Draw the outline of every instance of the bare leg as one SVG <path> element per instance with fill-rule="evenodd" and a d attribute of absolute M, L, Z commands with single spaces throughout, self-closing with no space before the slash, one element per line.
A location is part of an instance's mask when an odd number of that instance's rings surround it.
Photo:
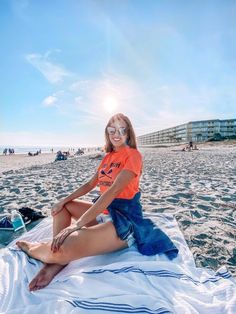
<path fill-rule="evenodd" d="M 53 264 L 59 260 L 58 256 L 61 256 L 61 249 L 60 249 L 56 252 L 55 253 L 51 251 L 51 242 L 36 243 L 32 243 L 27 241 L 17 241 L 16 243 L 19 248 L 23 251 L 29 256 L 41 261 L 45 263 Z M 64 265 L 66 264 L 61 264 Z"/>
<path fill-rule="evenodd" d="M 78 219 L 92 204 L 92 203 L 80 201 L 72 201 L 67 204 L 60 213 L 53 217 L 53 237 L 57 234 L 63 229 L 70 225 L 72 217 Z M 44 266 L 29 284 L 29 290 L 34 291 L 42 288 L 48 285 L 58 272 L 59 273 L 66 265 L 52 264 L 45 264 Z M 24 252 L 25 251 L 28 255 L 29 245 L 27 244 L 23 244 L 18 242 L 18 244 Z M 96 224 L 96 221 L 91 221 L 90 225 Z"/>
<path fill-rule="evenodd" d="M 115 251 L 127 247 L 126 241 L 123 241 L 118 238 L 115 228 L 112 222 L 108 222 L 102 224 L 82 229 L 83 230 L 76 231 L 69 235 L 65 240 L 59 251 L 53 253 L 50 248 L 52 243 L 32 244 L 28 242 L 20 241 L 18 244 L 28 255 L 32 257 L 54 265 L 55 264 L 65 265 L 74 260 L 84 257 L 97 255 Z M 38 280 L 33 287 L 33 289 L 40 286 Z M 55 271 L 54 267 L 49 266 L 50 271 Z"/>

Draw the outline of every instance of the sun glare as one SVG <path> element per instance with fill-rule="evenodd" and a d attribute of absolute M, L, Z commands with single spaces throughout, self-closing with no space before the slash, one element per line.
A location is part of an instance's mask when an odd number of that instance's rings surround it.
<path fill-rule="evenodd" d="M 108 113 L 112 113 L 116 110 L 118 106 L 118 102 L 116 98 L 113 96 L 109 95 L 108 97 L 107 95 L 103 103 L 104 108 Z"/>

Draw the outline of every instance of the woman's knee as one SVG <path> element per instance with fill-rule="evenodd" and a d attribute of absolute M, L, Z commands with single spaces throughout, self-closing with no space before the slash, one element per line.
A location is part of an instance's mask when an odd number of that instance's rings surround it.
<path fill-rule="evenodd" d="M 55 214 L 57 215 L 52 215 L 53 219 L 56 219 L 60 217 L 60 220 L 62 216 L 71 216 L 71 214 L 67 207 L 65 206 L 67 205 L 64 205 L 61 210 L 57 213 Z"/>
<path fill-rule="evenodd" d="M 72 261 L 71 257 L 71 253 L 68 249 L 66 245 L 63 243 L 60 248 L 56 253 L 51 253 L 53 254 L 52 258 L 54 259 L 54 263 L 60 264 L 61 265 L 65 265 Z"/>
<path fill-rule="evenodd" d="M 64 210 L 70 214 L 71 215 L 72 215 L 71 212 L 72 208 L 73 210 L 74 205 L 73 201 L 70 201 L 63 206 L 63 210 Z"/>
<path fill-rule="evenodd" d="M 83 201 L 73 200 L 64 205 L 64 207 L 67 213 L 69 213 L 71 217 L 72 217 L 76 220 L 80 218 L 92 205 L 92 203 Z"/>

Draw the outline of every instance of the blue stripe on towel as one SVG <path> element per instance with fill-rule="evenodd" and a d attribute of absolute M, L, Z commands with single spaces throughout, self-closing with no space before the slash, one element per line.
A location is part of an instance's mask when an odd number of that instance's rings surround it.
<path fill-rule="evenodd" d="M 189 276 L 185 274 L 177 273 L 166 270 L 153 271 L 145 270 L 131 266 L 127 267 L 125 267 L 118 269 L 98 269 L 91 271 L 84 272 L 82 273 L 89 274 L 100 274 L 106 272 L 110 272 L 115 274 L 132 272 L 135 273 L 140 273 L 146 276 L 168 277 L 174 278 L 182 280 L 187 280 L 197 285 L 202 284 L 204 284 L 208 282 L 216 282 L 222 279 L 230 278 L 231 274 L 227 271 L 223 273 L 217 272 L 214 277 L 211 277 L 204 281 L 202 281 L 196 280 Z"/>
<path fill-rule="evenodd" d="M 32 258 L 27 255 L 26 254 L 27 258 L 27 261 L 31 264 L 35 266 L 39 265 L 38 264 L 35 259 Z"/>
<path fill-rule="evenodd" d="M 67 302 L 71 304 L 72 306 L 90 310 L 99 310 L 112 312 L 125 313 L 137 313 L 158 314 L 173 314 L 167 309 L 162 307 L 154 310 L 148 308 L 143 306 L 138 307 L 134 307 L 128 304 L 120 304 L 105 302 L 100 302 L 92 301 L 94 302 L 88 301 L 81 301 L 77 300 L 71 301 L 67 300 Z"/>

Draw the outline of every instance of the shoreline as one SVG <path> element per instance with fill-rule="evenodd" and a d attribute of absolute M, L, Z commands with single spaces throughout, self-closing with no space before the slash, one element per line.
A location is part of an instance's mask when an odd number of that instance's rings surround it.
<path fill-rule="evenodd" d="M 56 153 L 42 153 L 36 156 L 29 156 L 25 153 L 17 153 L 10 155 L 0 155 L 0 174 L 10 171 L 13 171 L 33 166 L 38 166 L 50 163 L 54 161 L 56 157 Z M 213 142 L 209 142 L 199 143 L 197 146 L 199 150 L 214 150 L 228 149 L 236 147 L 236 140 L 229 140 L 225 141 Z M 159 151 L 165 149 L 171 151 L 180 151 L 186 144 L 175 144 L 177 145 L 163 146 L 155 146 L 141 147 L 137 148 L 141 151 L 144 150 L 148 151 L 153 149 Z M 98 154 L 98 152 L 92 151 L 82 156 L 94 155 Z M 76 158 L 80 156 L 78 156 L 71 155 L 68 159 Z"/>

